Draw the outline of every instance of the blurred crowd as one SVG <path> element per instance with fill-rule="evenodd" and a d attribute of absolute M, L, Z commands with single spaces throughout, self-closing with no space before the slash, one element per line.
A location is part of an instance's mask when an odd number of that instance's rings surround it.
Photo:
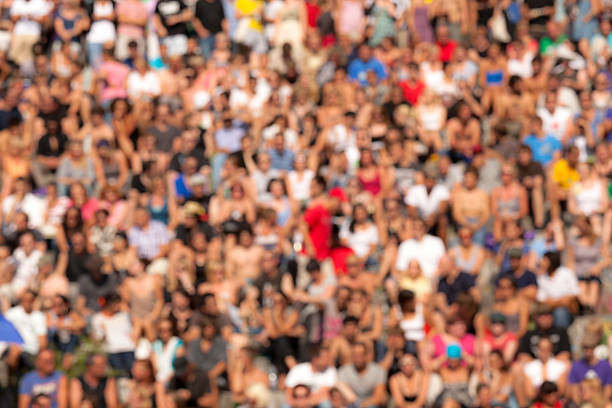
<path fill-rule="evenodd" d="M 0 0 L 0 339 L 0 406 L 10 408 L 116 408 L 267 407 L 612 408 L 612 271 L 609 254 L 612 224 L 612 0 Z"/>

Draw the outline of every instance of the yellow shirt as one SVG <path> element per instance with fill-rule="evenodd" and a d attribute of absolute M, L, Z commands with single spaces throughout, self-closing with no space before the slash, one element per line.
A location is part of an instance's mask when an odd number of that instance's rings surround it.
<path fill-rule="evenodd" d="M 432 286 L 430 281 L 426 277 L 422 276 L 415 279 L 406 276 L 404 277 L 400 277 L 399 285 L 401 290 L 408 290 L 412 291 L 415 295 L 415 299 L 423 299 L 423 297 L 432 293 Z"/>
<path fill-rule="evenodd" d="M 575 168 L 571 168 L 568 163 L 565 159 L 561 159 L 556 162 L 553 168 L 553 174 L 552 172 L 553 179 L 562 189 L 569 190 L 572 185 L 579 180 L 579 176 L 577 171 Z"/>

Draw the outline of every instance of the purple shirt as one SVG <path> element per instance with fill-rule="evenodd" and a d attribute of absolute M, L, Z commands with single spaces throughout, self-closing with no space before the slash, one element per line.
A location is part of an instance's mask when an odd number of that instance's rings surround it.
<path fill-rule="evenodd" d="M 574 361 L 571 367 L 569 374 L 569 384 L 577 384 L 586 378 L 594 378 L 595 375 L 601 382 L 603 386 L 612 384 L 612 368 L 607 360 L 601 360 L 593 366 L 591 366 L 584 360 Z"/>

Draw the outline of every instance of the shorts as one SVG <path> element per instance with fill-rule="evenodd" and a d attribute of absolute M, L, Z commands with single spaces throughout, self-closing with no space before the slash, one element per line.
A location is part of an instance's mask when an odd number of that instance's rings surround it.
<path fill-rule="evenodd" d="M 601 279 L 599 276 L 593 275 L 589 275 L 591 276 L 586 276 L 578 277 L 579 282 L 587 282 L 585 283 L 593 282 L 597 282 L 600 286 L 602 283 Z"/>
<path fill-rule="evenodd" d="M 187 44 L 188 40 L 186 35 L 182 34 L 168 36 L 162 39 L 162 43 L 166 48 L 166 54 L 169 56 L 184 56 L 187 52 Z"/>

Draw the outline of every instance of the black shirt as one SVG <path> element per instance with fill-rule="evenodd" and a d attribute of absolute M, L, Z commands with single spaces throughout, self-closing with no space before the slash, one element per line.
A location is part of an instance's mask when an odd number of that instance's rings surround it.
<path fill-rule="evenodd" d="M 175 16 L 183 12 L 187 8 L 185 4 L 182 0 L 159 0 L 156 6 L 155 12 L 160 16 L 162 23 L 168 32 L 168 36 L 179 35 L 187 35 L 187 24 L 182 22 L 170 26 L 167 22 L 167 17 Z"/>
<path fill-rule="evenodd" d="M 464 272 L 460 272 L 456 279 L 452 283 L 448 282 L 447 277 L 441 277 L 438 284 L 438 293 L 443 293 L 446 297 L 448 305 L 455 302 L 457 296 L 461 293 L 468 293 L 471 288 L 475 286 L 475 282 L 476 278 L 472 275 Z"/>
<path fill-rule="evenodd" d="M 210 1 L 206 0 L 198 0 L 196 4 L 195 16 L 199 19 L 203 27 L 213 35 L 222 31 L 222 22 L 225 18 L 224 12 L 221 0 L 214 0 Z"/>
<path fill-rule="evenodd" d="M 66 144 L 68 140 L 66 136 L 62 133 L 56 135 L 46 134 L 40 138 L 37 148 L 36 153 L 38 155 L 48 157 L 59 157 L 65 152 Z"/>
<path fill-rule="evenodd" d="M 530 11 L 540 9 L 547 7 L 554 7 L 554 0 L 526 0 L 525 3 Z M 542 25 L 546 24 L 546 23 L 550 17 L 548 15 L 535 17 L 529 19 L 529 24 Z"/>
<path fill-rule="evenodd" d="M 557 355 L 562 352 L 570 352 L 570 341 L 566 330 L 554 327 L 552 327 L 546 330 L 538 329 L 528 331 L 519 341 L 518 354 L 524 353 L 536 358 L 537 356 L 537 348 L 539 341 L 543 338 L 548 338 L 551 342 L 553 346 L 553 354 Z"/>
<path fill-rule="evenodd" d="M 200 222 L 196 227 L 192 228 L 188 228 L 182 224 L 180 224 L 176 227 L 175 232 L 176 239 L 181 240 L 185 245 L 189 245 L 191 238 L 192 234 L 196 232 L 202 232 L 205 234 L 207 241 L 212 240 L 216 234 L 214 229 L 206 222 Z"/>
<path fill-rule="evenodd" d="M 182 172 L 182 166 L 187 158 L 192 157 L 196 158 L 198 162 L 198 168 L 209 165 L 209 161 L 205 156 L 203 148 L 196 147 L 193 151 L 188 154 L 181 152 L 177 152 L 172 158 L 169 166 L 172 171 Z"/>

